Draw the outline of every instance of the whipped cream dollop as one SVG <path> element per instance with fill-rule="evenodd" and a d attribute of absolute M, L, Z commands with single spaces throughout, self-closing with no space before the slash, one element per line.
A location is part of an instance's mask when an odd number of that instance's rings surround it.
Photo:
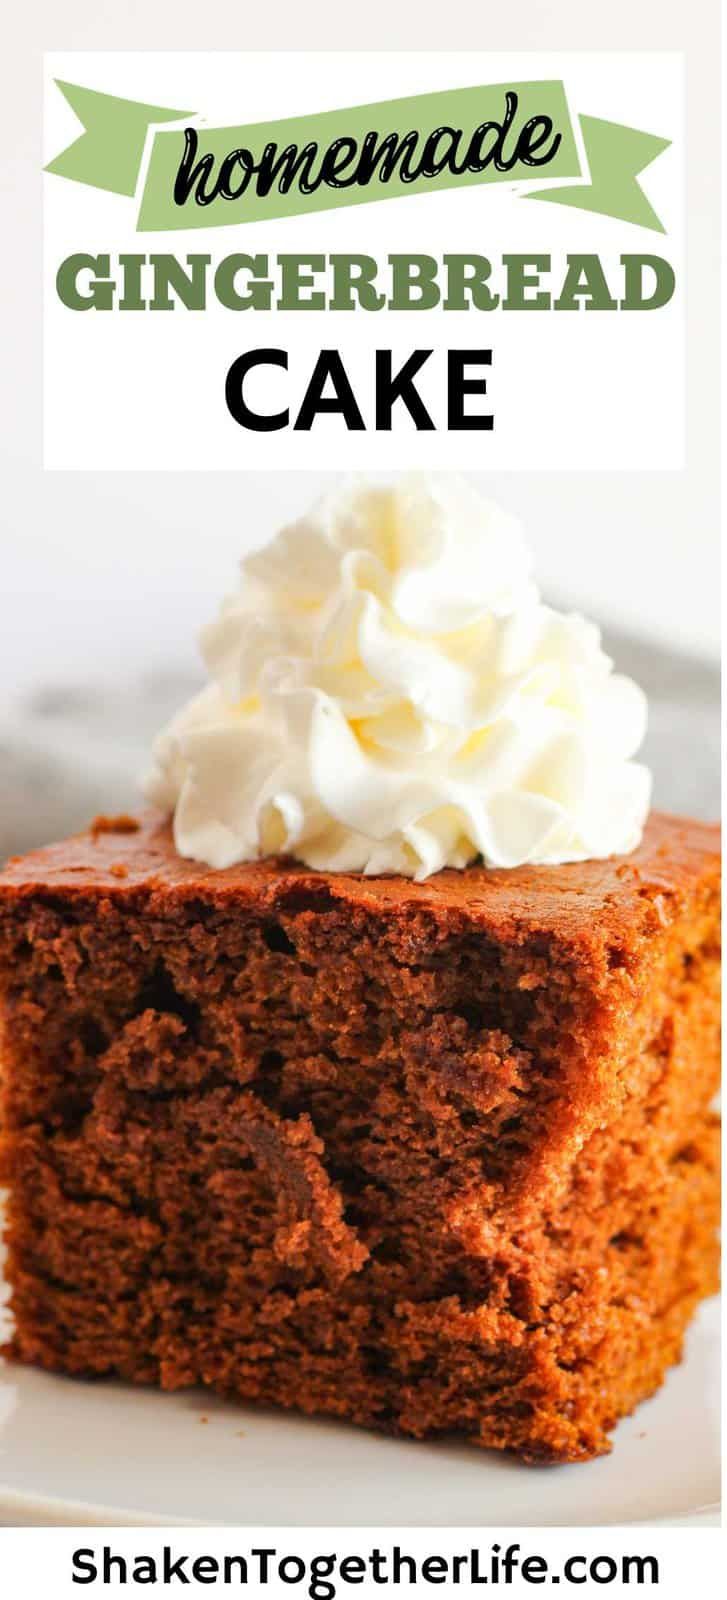
<path fill-rule="evenodd" d="M 477 857 L 493 867 L 574 861 L 629 852 L 639 843 L 650 800 L 649 771 L 632 760 L 646 731 L 646 697 L 632 680 L 614 673 L 595 624 L 543 605 L 533 580 L 530 554 L 518 524 L 457 477 L 403 479 L 392 486 L 353 481 L 331 494 L 242 563 L 240 584 L 201 639 L 210 682 L 157 739 L 146 793 L 173 816 L 177 851 L 218 868 L 269 854 L 286 853 L 317 869 L 403 874 L 420 880 L 445 866 L 462 868 Z"/>

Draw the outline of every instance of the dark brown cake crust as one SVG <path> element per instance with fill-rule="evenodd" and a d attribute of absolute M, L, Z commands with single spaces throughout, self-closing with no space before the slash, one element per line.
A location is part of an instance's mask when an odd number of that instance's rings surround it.
<path fill-rule="evenodd" d="M 89 833 L 11 863 L 0 877 L 0 984 L 4 996 L 3 1151 L 10 1192 L 8 1246 L 17 1357 L 75 1373 L 111 1373 L 171 1387 L 202 1381 L 229 1393 L 418 1435 L 452 1429 L 532 1459 L 576 1459 L 607 1448 L 606 1430 L 664 1377 L 696 1302 L 716 1285 L 717 1139 L 709 1108 L 718 1075 L 718 829 L 653 815 L 640 848 L 627 858 L 550 868 L 443 872 L 419 885 L 397 878 L 322 874 L 275 860 L 214 872 L 178 858 L 166 823 L 148 818 L 99 820 Z"/>
<path fill-rule="evenodd" d="M 443 870 L 420 884 L 397 875 L 370 877 L 349 873 L 319 873 L 291 860 L 268 858 L 219 871 L 182 858 L 176 851 L 169 824 L 154 812 L 134 816 L 98 817 L 86 832 L 8 861 L 0 877 L 5 895 L 24 895 L 40 889 L 99 893 L 102 889 L 121 899 L 134 890 L 198 895 L 218 906 L 232 899 L 244 904 L 286 907 L 292 891 L 309 890 L 319 907 L 329 900 L 369 910 L 390 908 L 403 913 L 422 906 L 449 917 L 462 916 L 472 925 L 513 927 L 518 921 L 562 934 L 586 932 L 595 919 L 606 919 L 605 935 L 616 940 L 623 931 L 634 937 L 644 927 L 642 904 L 691 894 L 695 878 L 708 863 L 719 869 L 719 826 L 652 812 L 640 846 L 628 856 L 556 866 L 495 870 L 479 866 Z"/>

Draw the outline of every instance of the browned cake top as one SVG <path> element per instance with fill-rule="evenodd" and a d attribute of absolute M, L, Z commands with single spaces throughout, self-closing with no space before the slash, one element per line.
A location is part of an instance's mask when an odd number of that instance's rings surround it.
<path fill-rule="evenodd" d="M 555 866 L 526 866 L 501 871 L 475 865 L 463 870 L 445 869 L 420 884 L 399 876 L 364 877 L 358 874 L 321 873 L 289 860 L 270 858 L 218 871 L 180 857 L 175 848 L 169 822 L 151 811 L 135 817 L 100 818 L 84 833 L 11 860 L 0 874 L 0 900 L 13 904 L 37 892 L 86 897 L 102 894 L 118 901 L 150 894 L 158 912 L 160 899 L 202 899 L 222 909 L 234 906 L 311 910 L 346 907 L 389 915 L 427 909 L 442 920 L 504 929 L 518 924 L 571 936 L 578 931 L 622 934 L 643 929 L 645 916 L 666 922 L 701 881 L 716 881 L 719 871 L 720 826 L 652 812 L 640 846 L 631 855 Z"/>

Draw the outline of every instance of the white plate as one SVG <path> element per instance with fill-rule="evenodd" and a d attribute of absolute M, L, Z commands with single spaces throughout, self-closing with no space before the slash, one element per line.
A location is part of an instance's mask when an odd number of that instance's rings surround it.
<path fill-rule="evenodd" d="M 654 1522 L 717 1524 L 719 1487 L 719 1307 L 715 1300 L 702 1308 L 688 1337 L 686 1361 L 670 1374 L 662 1391 L 617 1428 L 612 1455 L 576 1466 L 529 1468 L 495 1454 L 448 1442 L 433 1444 L 391 1440 L 341 1425 L 238 1407 L 195 1390 L 168 1395 L 115 1383 L 84 1383 L 0 1362 L 0 1518 L 6 1525 L 57 1524 L 292 1526 L 572 1526 Z"/>

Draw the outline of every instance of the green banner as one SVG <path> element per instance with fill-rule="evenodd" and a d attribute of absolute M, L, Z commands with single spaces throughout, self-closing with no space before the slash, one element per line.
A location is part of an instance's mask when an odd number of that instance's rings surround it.
<path fill-rule="evenodd" d="M 45 168 L 50 173 L 125 196 L 139 195 L 137 229 L 163 231 L 246 223 L 467 186 L 506 182 L 526 197 L 610 216 L 660 232 L 665 231 L 636 179 L 670 141 L 626 126 L 586 116 L 571 118 L 563 81 L 547 80 L 460 88 L 255 124 L 210 129 L 188 111 L 126 100 L 55 80 L 83 125 L 84 132 Z M 148 135 L 151 144 L 144 177 L 140 180 Z"/>

